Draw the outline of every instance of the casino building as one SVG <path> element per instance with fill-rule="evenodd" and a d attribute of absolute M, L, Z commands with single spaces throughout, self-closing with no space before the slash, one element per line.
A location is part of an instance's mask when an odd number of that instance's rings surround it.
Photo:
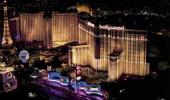
<path fill-rule="evenodd" d="M 19 19 L 19 23 L 20 23 L 19 27 L 20 31 L 16 33 L 20 33 L 20 36 L 23 41 L 32 42 L 34 40 L 39 41 L 43 41 L 43 42 L 45 46 L 46 47 L 51 46 L 51 28 L 50 30 L 51 26 L 51 19 L 44 19 L 43 17 L 43 13 L 33 13 L 35 14 L 29 13 L 22 13 L 21 15 L 20 13 Z"/>
<path fill-rule="evenodd" d="M 147 32 L 144 30 L 138 30 L 126 29 L 124 26 L 120 27 L 105 25 L 96 25 L 90 22 L 83 21 L 78 18 L 77 14 L 73 13 L 64 13 L 52 12 L 52 18 L 47 19 L 43 17 L 43 13 L 39 13 L 31 14 L 28 13 L 20 14 L 19 23 L 20 28 L 21 38 L 25 41 L 32 41 L 34 40 L 43 41 L 46 48 L 51 48 L 56 47 L 60 45 L 65 45 L 63 44 L 76 41 L 80 44 L 71 46 L 70 45 L 69 52 L 69 65 L 75 64 L 82 65 L 91 65 L 94 69 L 99 70 L 108 71 L 108 78 L 114 80 L 118 79 L 122 74 L 131 74 L 143 76 L 149 74 L 149 64 L 146 59 L 147 45 Z"/>
<path fill-rule="evenodd" d="M 80 45 L 79 47 L 75 46 L 70 48 L 70 58 L 72 62 L 71 63 L 82 65 L 82 60 L 84 63 L 84 65 L 90 65 L 94 68 L 98 70 L 101 70 L 108 71 L 108 77 L 113 80 L 117 79 L 123 74 L 130 74 L 143 76 L 149 74 L 149 63 L 146 62 L 147 42 L 147 32 L 143 30 L 136 30 L 126 29 L 123 27 L 117 27 L 105 25 L 100 25 L 96 26 L 92 23 L 88 22 L 80 21 L 78 27 L 79 39 L 79 43 L 87 43 L 86 47 Z M 84 53 L 86 53 L 86 57 L 85 55 Z"/>
<path fill-rule="evenodd" d="M 19 33 L 20 36 L 23 41 L 25 41 L 30 42 L 34 40 L 39 41 L 43 41 L 44 47 L 49 48 L 50 48 L 58 46 L 63 45 L 66 43 L 74 41 L 78 41 L 77 27 L 78 23 L 77 18 L 77 14 L 73 13 L 61 13 L 53 12 L 52 14 L 52 18 L 45 18 L 43 17 L 44 13 L 22 13 L 19 15 L 19 19 L 16 19 L 16 22 L 20 24 L 18 25 L 17 23 L 17 28 L 19 27 L 20 30 L 16 30 L 18 31 L 15 33 Z"/>
<path fill-rule="evenodd" d="M 52 26 L 51 32 L 52 30 L 51 34 L 52 32 L 52 40 L 53 46 L 51 47 L 54 47 L 58 45 L 62 45 L 69 42 L 78 41 L 78 37 L 77 30 L 78 21 L 77 14 L 73 13 L 61 13 L 53 12 L 52 15 L 52 20 L 51 24 L 52 22 L 51 26 L 52 24 L 51 28 Z"/>

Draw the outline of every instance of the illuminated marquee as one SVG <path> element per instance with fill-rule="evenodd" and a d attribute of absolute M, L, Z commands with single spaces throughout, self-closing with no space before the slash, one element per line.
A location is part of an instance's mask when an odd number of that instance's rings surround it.
<path fill-rule="evenodd" d="M 105 26 L 99 25 L 99 29 L 103 29 L 112 30 L 124 30 L 125 29 L 124 26 L 120 27 L 116 26 L 112 26 L 104 25 Z"/>
<path fill-rule="evenodd" d="M 87 94 L 91 94 L 104 95 L 101 93 L 101 89 L 99 85 L 89 85 L 86 91 Z"/>
<path fill-rule="evenodd" d="M 91 92 L 100 92 L 100 86 L 98 85 L 89 85 L 88 87 L 88 91 Z"/>

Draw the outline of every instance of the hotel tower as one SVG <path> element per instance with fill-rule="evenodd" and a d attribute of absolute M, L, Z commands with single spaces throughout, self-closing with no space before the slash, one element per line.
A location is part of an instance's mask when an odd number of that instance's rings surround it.
<path fill-rule="evenodd" d="M 70 56 L 70 64 L 72 63 L 80 65 L 90 65 L 97 70 L 109 71 L 108 72 L 108 78 L 114 80 L 118 79 L 122 74 L 130 74 L 142 76 L 149 74 L 149 63 L 146 62 L 147 42 L 147 32 L 143 30 L 137 30 L 125 29 L 124 26 L 120 27 L 105 25 L 96 25 L 92 23 L 83 21 L 80 21 L 78 25 L 79 41 L 80 45 L 85 43 L 87 45 L 82 45 L 70 47 L 70 52 L 69 50 Z"/>
<path fill-rule="evenodd" d="M 25 41 L 32 41 L 34 40 L 43 41 L 47 48 L 52 48 L 67 43 L 77 41 L 79 45 L 70 46 L 69 51 L 69 64 L 88 65 L 92 66 L 94 69 L 99 70 L 108 71 L 108 78 L 114 80 L 118 79 L 122 74 L 130 74 L 142 76 L 149 74 L 149 64 L 146 59 L 147 53 L 146 55 L 147 49 L 147 31 L 143 30 L 139 30 L 127 29 L 123 26 L 119 27 L 115 26 L 103 25 L 96 25 L 90 22 L 84 21 L 78 18 L 77 14 L 73 13 L 62 13 L 54 12 L 52 14 L 52 18 L 48 19 L 43 18 L 43 13 L 39 13 L 31 14 L 27 13 L 23 14 L 20 14 L 20 24 L 21 38 Z"/>

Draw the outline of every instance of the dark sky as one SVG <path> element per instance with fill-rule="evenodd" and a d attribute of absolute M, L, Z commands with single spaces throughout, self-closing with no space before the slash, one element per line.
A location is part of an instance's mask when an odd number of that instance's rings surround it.
<path fill-rule="evenodd" d="M 76 4 L 76 2 L 83 3 L 85 3 L 91 5 L 91 7 L 96 8 L 102 8 L 108 10 L 132 10 L 130 9 L 137 10 L 147 10 L 156 13 L 163 14 L 170 13 L 170 0 L 8 0 L 8 1 L 11 6 L 18 7 L 23 6 L 21 7 L 29 6 L 29 4 L 36 5 L 46 6 L 50 6 L 50 4 L 53 8 L 60 7 L 60 6 L 64 8 L 64 7 Z M 1 2 L 4 0 L 0 0 Z"/>
<path fill-rule="evenodd" d="M 8 0 L 8 6 L 9 4 L 8 13 L 12 13 L 16 10 L 18 13 L 19 14 L 21 12 L 32 12 L 30 11 L 38 12 L 42 11 L 47 12 L 49 11 L 49 14 L 51 11 L 58 10 L 62 10 L 66 9 L 66 7 L 74 5 L 78 2 L 83 4 L 84 3 L 88 4 L 93 8 L 95 9 L 100 8 L 102 10 L 114 12 L 118 10 L 121 11 L 131 12 L 138 13 L 142 11 L 152 12 L 160 15 L 161 14 L 167 18 L 161 17 L 162 18 L 157 17 L 137 16 L 133 17 L 135 16 L 131 15 L 127 16 L 119 17 L 123 15 L 121 15 L 117 17 L 114 14 L 114 18 L 113 16 L 110 16 L 109 22 L 119 23 L 118 19 L 119 20 L 121 20 L 121 23 L 125 24 L 128 26 L 132 25 L 132 27 L 134 27 L 138 26 L 143 28 L 145 25 L 147 28 L 152 25 L 152 29 L 156 27 L 156 28 L 161 29 L 162 27 L 169 28 L 170 16 L 170 0 Z M 0 14 L 3 14 L 3 9 L 2 11 L 3 6 L 2 5 L 3 0 L 0 0 L 1 1 L 0 8 Z M 0 16 L 0 19 L 2 19 L 2 16 Z M 13 14 L 8 14 L 11 15 Z"/>

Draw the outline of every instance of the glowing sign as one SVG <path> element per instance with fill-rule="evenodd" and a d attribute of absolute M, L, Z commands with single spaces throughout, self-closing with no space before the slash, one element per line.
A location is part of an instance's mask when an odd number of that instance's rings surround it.
<path fill-rule="evenodd" d="M 101 89 L 99 85 L 90 85 L 86 88 L 88 89 L 85 91 L 87 94 L 91 94 L 104 95 L 101 93 Z"/>
<path fill-rule="evenodd" d="M 93 27 L 94 27 L 96 26 L 92 23 L 90 22 L 87 22 L 87 25 Z"/>
<path fill-rule="evenodd" d="M 22 50 L 19 54 L 19 59 L 23 62 L 25 63 L 29 58 L 29 52 L 25 50 Z"/>
<path fill-rule="evenodd" d="M 48 72 L 48 79 L 50 79 L 55 80 L 60 78 L 60 73 L 56 72 Z"/>
<path fill-rule="evenodd" d="M 99 89 L 97 88 L 90 88 L 90 91 L 99 91 Z"/>
<path fill-rule="evenodd" d="M 104 25 L 105 26 L 99 25 L 99 28 L 102 29 L 115 30 L 124 30 L 125 29 L 124 26 L 120 27 L 116 26 L 112 26 Z"/>
<path fill-rule="evenodd" d="M 88 87 L 88 91 L 91 92 L 100 92 L 100 86 L 98 85 L 89 85 Z"/>

